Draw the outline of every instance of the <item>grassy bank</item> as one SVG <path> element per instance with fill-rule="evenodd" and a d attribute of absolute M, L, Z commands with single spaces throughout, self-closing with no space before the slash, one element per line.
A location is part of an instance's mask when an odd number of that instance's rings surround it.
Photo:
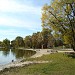
<path fill-rule="evenodd" d="M 31 61 L 35 60 L 39 61 L 39 60 L 43 61 L 41 60 L 48 61 L 53 61 L 48 63 L 38 64 L 26 65 L 23 67 L 19 67 L 8 69 L 7 69 L 3 72 L 0 73 L 0 75 L 75 75 L 75 58 L 69 57 L 68 56 L 63 54 L 64 53 L 55 53 L 57 54 L 43 55 L 42 57 L 34 58 L 30 58 L 25 60 L 31 60 Z"/>

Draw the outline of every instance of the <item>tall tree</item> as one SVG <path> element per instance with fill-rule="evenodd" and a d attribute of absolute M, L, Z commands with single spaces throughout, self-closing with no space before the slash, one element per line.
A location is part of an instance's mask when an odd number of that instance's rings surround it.
<path fill-rule="evenodd" d="M 54 32 L 59 33 L 60 33 L 62 37 L 66 44 L 71 44 L 72 47 L 75 52 L 75 0 L 52 0 L 54 1 L 50 4 L 52 5 L 46 5 L 48 4 L 44 5 L 43 9 L 42 18 L 42 26 L 46 28 L 46 27 L 53 30 Z"/>
<path fill-rule="evenodd" d="M 44 48 L 48 48 L 53 47 L 55 40 L 52 34 L 51 35 L 51 30 L 47 28 L 43 28 L 42 32 L 43 42 Z"/>
<path fill-rule="evenodd" d="M 32 48 L 37 48 L 37 46 L 38 42 L 37 44 L 38 38 L 37 40 L 38 34 L 39 32 L 35 33 L 33 33 L 32 38 Z"/>
<path fill-rule="evenodd" d="M 38 32 L 37 37 L 37 46 L 38 48 L 42 48 L 43 46 L 43 39 L 42 32 Z"/>
<path fill-rule="evenodd" d="M 15 47 L 16 45 L 16 44 L 15 40 L 12 40 L 11 43 L 11 48 L 17 48 Z"/>
<path fill-rule="evenodd" d="M 0 48 L 2 45 L 2 41 L 0 41 Z"/>
<path fill-rule="evenodd" d="M 25 48 L 32 48 L 32 42 L 30 34 L 29 36 L 27 36 L 24 38 Z"/>
<path fill-rule="evenodd" d="M 18 36 L 14 39 L 16 40 L 11 41 L 11 47 L 16 48 L 20 47 L 24 47 L 24 41 L 22 37 Z"/>
<path fill-rule="evenodd" d="M 4 39 L 2 43 L 2 47 L 6 48 L 10 48 L 10 40 L 6 39 Z"/>
<path fill-rule="evenodd" d="M 18 36 L 17 36 L 15 40 L 15 43 L 17 47 L 24 47 L 24 41 L 22 37 Z"/>

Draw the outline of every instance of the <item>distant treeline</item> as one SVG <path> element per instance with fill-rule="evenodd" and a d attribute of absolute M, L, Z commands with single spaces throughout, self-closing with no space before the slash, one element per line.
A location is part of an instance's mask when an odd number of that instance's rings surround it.
<path fill-rule="evenodd" d="M 41 48 L 53 48 L 55 45 L 55 47 L 60 46 L 64 45 L 63 44 L 63 43 L 62 39 L 58 38 L 54 38 L 53 34 L 52 36 L 52 31 L 50 29 L 46 28 L 44 28 L 41 32 L 33 33 L 31 37 L 30 35 L 28 36 L 27 36 L 24 38 L 20 36 L 18 36 L 13 40 L 11 41 L 7 39 L 5 39 L 2 41 L 0 41 L 0 47 L 5 48 L 17 48 L 21 47 L 30 48 L 35 48 L 33 49 L 38 48 L 36 49 Z"/>

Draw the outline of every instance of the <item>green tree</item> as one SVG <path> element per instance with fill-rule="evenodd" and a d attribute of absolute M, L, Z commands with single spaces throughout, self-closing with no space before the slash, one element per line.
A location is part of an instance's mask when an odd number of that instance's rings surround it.
<path fill-rule="evenodd" d="M 11 43 L 11 48 L 15 48 L 16 44 L 15 40 L 12 40 Z"/>
<path fill-rule="evenodd" d="M 12 40 L 11 43 L 11 47 L 13 48 L 24 47 L 24 41 L 22 37 L 18 36 L 14 39 L 16 40 Z"/>
<path fill-rule="evenodd" d="M 33 33 L 32 38 L 32 48 L 37 48 L 37 44 L 38 38 L 37 40 L 38 34 L 39 32 L 35 33 Z"/>
<path fill-rule="evenodd" d="M 42 32 L 38 32 L 37 37 L 37 46 L 38 48 L 42 48 L 43 43 L 43 39 Z"/>
<path fill-rule="evenodd" d="M 2 41 L 0 41 L 0 48 L 2 45 Z"/>
<path fill-rule="evenodd" d="M 48 48 L 53 47 L 55 40 L 52 34 L 51 33 L 52 31 L 51 30 L 47 28 L 43 28 L 42 32 L 43 42 L 44 48 Z"/>
<path fill-rule="evenodd" d="M 25 48 L 32 48 L 32 43 L 31 36 L 27 36 L 24 38 Z"/>
<path fill-rule="evenodd" d="M 75 0 L 52 0 L 54 1 L 50 4 L 52 5 L 46 5 L 48 4 L 44 5 L 42 12 L 43 10 L 42 17 L 42 27 L 44 28 L 48 27 L 47 28 L 51 29 L 55 32 L 59 34 L 60 33 L 63 39 L 66 43 L 67 44 L 71 44 L 72 47 L 75 52 L 75 2 L 74 4 Z"/>
<path fill-rule="evenodd" d="M 1 45 L 3 45 L 1 46 L 7 49 L 10 48 L 10 40 L 6 39 L 4 39 Z"/>
<path fill-rule="evenodd" d="M 32 38 L 32 48 L 48 48 L 53 47 L 55 40 L 52 34 L 51 35 L 51 30 L 50 30 L 47 28 L 43 28 L 42 32 L 33 33 Z"/>
<path fill-rule="evenodd" d="M 22 37 L 18 36 L 17 36 L 15 40 L 15 46 L 18 47 L 24 47 L 24 41 Z"/>
<path fill-rule="evenodd" d="M 38 33 L 33 33 L 32 38 L 32 48 L 42 48 L 43 40 L 42 39 L 43 35 L 42 37 L 42 32 L 36 32 Z"/>

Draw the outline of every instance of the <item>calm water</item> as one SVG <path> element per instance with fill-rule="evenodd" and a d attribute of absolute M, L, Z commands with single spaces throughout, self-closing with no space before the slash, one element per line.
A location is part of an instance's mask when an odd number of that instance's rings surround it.
<path fill-rule="evenodd" d="M 13 60 L 16 61 L 17 59 L 25 57 L 25 58 L 28 57 L 29 57 L 35 54 L 36 52 L 28 50 L 0 50 L 0 65 L 8 64 L 9 63 Z"/>

